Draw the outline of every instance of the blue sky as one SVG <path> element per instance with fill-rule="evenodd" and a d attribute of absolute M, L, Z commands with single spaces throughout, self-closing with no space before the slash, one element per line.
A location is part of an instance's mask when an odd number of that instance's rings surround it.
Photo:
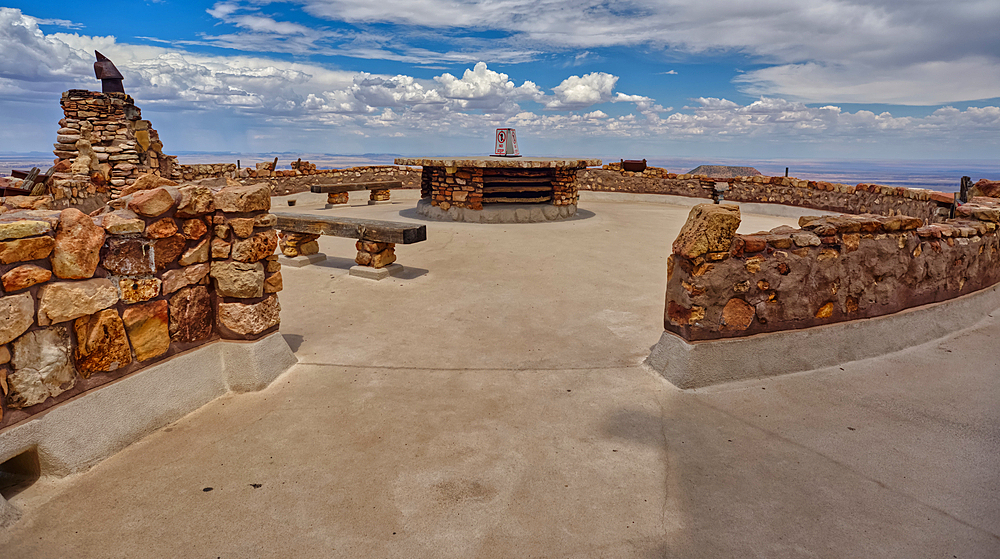
<path fill-rule="evenodd" d="M 172 0 L 121 2 L 7 2 L 0 12 L 0 109 L 5 124 L 0 151 L 48 151 L 54 141 L 60 92 L 70 88 L 100 89 L 92 70 L 94 48 L 113 59 L 125 77 L 125 87 L 160 133 L 167 151 L 447 154 L 489 153 L 495 127 L 515 127 L 523 154 L 616 157 L 817 158 L 916 159 L 939 158 L 1000 159 L 1000 3 L 995 0 L 876 0 L 864 3 L 841 0 L 678 0 L 605 2 L 597 0 L 238 0 L 210 3 Z"/>

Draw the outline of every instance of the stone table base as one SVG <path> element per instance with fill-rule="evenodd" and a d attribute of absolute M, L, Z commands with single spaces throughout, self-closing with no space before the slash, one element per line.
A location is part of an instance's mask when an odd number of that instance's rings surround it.
<path fill-rule="evenodd" d="M 568 205 L 558 206 L 547 204 L 493 204 L 484 206 L 484 210 L 475 210 L 452 206 L 446 211 L 437 206 L 433 206 L 428 199 L 420 199 L 416 209 L 418 214 L 428 218 L 440 221 L 455 221 L 479 223 L 528 223 L 563 220 L 573 217 L 577 210 L 577 205 Z"/>

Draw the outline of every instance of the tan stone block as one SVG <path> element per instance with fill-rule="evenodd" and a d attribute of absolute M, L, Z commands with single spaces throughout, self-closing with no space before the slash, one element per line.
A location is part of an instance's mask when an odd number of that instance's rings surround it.
<path fill-rule="evenodd" d="M 218 294 L 223 297 L 254 298 L 263 296 L 264 268 L 261 262 L 247 263 L 235 261 L 212 261 L 210 275 L 215 279 Z"/>
<path fill-rule="evenodd" d="M 273 214 L 268 213 L 259 215 L 254 218 L 254 223 L 255 227 L 272 227 L 276 226 L 277 222 L 277 216 Z"/>
<path fill-rule="evenodd" d="M 122 319 L 114 309 L 108 309 L 97 313 L 76 319 L 74 326 L 77 342 L 74 354 L 77 369 L 84 378 L 88 378 L 92 373 L 114 371 L 131 363 L 131 350 Z"/>
<path fill-rule="evenodd" d="M 214 225 L 215 236 L 220 239 L 226 239 L 229 235 L 230 229 L 229 225 L 224 224 Z"/>
<path fill-rule="evenodd" d="M 150 300 L 156 297 L 160 294 L 161 284 L 161 280 L 156 278 L 120 278 L 118 282 L 121 300 L 128 304 L 132 304 Z"/>
<path fill-rule="evenodd" d="M 76 372 L 71 359 L 71 343 L 68 331 L 65 327 L 57 326 L 26 333 L 13 343 L 13 355 L 11 361 L 14 371 L 7 376 L 8 391 L 7 407 L 17 409 L 32 406 L 43 402 L 50 397 L 59 395 L 74 386 L 76 379 Z"/>
<path fill-rule="evenodd" d="M 8 264 L 16 262 L 27 261 L 47 258 L 51 253 L 55 245 L 55 239 L 46 235 L 46 236 L 23 238 L 0 242 L 0 264 Z"/>
<path fill-rule="evenodd" d="M 205 262 L 209 261 L 210 244 L 209 239 L 204 239 L 194 247 L 193 247 L 188 250 L 180 257 L 179 262 L 180 266 L 189 266 L 193 264 Z"/>
<path fill-rule="evenodd" d="M 298 246 L 298 250 L 299 254 L 304 255 L 308 255 L 317 254 L 319 251 L 319 242 L 314 240 L 303 243 Z"/>
<path fill-rule="evenodd" d="M 281 292 L 283 288 L 282 276 L 280 270 L 266 278 L 264 285 L 264 294 Z"/>
<path fill-rule="evenodd" d="M 214 259 L 225 259 L 229 258 L 231 248 L 231 244 L 221 239 L 216 238 L 211 241 L 211 257 Z"/>
<path fill-rule="evenodd" d="M 20 220 L 11 222 L 0 222 L 0 240 L 16 239 L 45 234 L 51 231 L 52 227 L 50 224 L 44 221 L 30 220 Z"/>
<path fill-rule="evenodd" d="M 164 295 L 172 293 L 185 286 L 195 284 L 199 282 L 209 274 L 210 266 L 207 262 L 184 267 L 164 272 L 162 278 L 162 290 Z"/>
<path fill-rule="evenodd" d="M 265 262 L 265 271 L 269 273 L 279 272 L 281 269 L 281 263 L 275 259 L 272 260 L 270 256 Z"/>
<path fill-rule="evenodd" d="M 122 315 L 122 319 L 137 360 L 144 361 L 162 355 L 168 351 L 170 343 L 168 301 L 160 300 L 127 307 Z"/>
<path fill-rule="evenodd" d="M 93 219 L 76 208 L 67 208 L 61 215 L 51 260 L 53 274 L 62 279 L 86 279 L 93 276 L 100 261 L 100 250 L 104 243 L 105 233 L 104 229 L 95 223 Z"/>
<path fill-rule="evenodd" d="M 179 188 L 180 199 L 175 216 L 179 218 L 188 218 L 201 216 L 209 213 L 215 211 L 215 201 L 211 189 L 205 186 L 191 186 Z"/>
<path fill-rule="evenodd" d="M 733 204 L 700 204 L 693 207 L 687 220 L 673 244 L 673 253 L 691 259 L 695 258 L 709 252 L 725 252 L 729 251 L 735 233 L 741 221 L 739 207 Z"/>
<path fill-rule="evenodd" d="M 120 209 L 104 215 L 100 216 L 101 224 L 108 234 L 117 235 L 143 233 L 145 228 L 145 222 L 141 219 L 132 211 L 125 209 Z"/>
<path fill-rule="evenodd" d="M 51 280 L 52 274 L 50 271 L 35 265 L 28 264 L 20 266 L 9 271 L 0 278 L 2 282 L 4 291 L 9 293 L 21 290 Z"/>
<path fill-rule="evenodd" d="M 382 268 L 396 261 L 396 256 L 393 248 L 389 248 L 372 255 L 371 259 L 370 266 L 376 268 Z"/>
<path fill-rule="evenodd" d="M 97 278 L 83 281 L 64 281 L 45 284 L 39 289 L 38 323 L 42 326 L 62 322 L 98 312 L 115 304 L 119 299 L 118 289 L 108 278 Z"/>
<path fill-rule="evenodd" d="M 253 233 L 254 229 L 254 218 L 233 218 L 228 220 L 228 223 L 234 233 L 238 238 L 243 239 L 250 237 Z"/>
<path fill-rule="evenodd" d="M 142 175 L 136 179 L 134 183 L 123 188 L 120 194 L 122 197 L 127 196 L 139 191 L 153 189 L 166 186 L 177 186 L 178 183 L 166 178 L 151 173 Z"/>
<path fill-rule="evenodd" d="M 257 211 L 268 211 L 270 207 L 270 187 L 265 183 L 245 186 L 228 186 L 214 194 L 215 205 L 217 209 L 230 213 L 241 213 Z"/>
<path fill-rule="evenodd" d="M 220 325 L 240 335 L 255 335 L 280 324 L 280 306 L 277 296 L 273 295 L 256 304 L 230 303 L 219 303 L 218 308 L 218 321 Z"/>
<path fill-rule="evenodd" d="M 5 364 L 9 362 L 11 357 L 10 351 L 7 345 L 0 345 L 0 364 Z M 3 393 L 6 394 L 6 388 Z"/>
<path fill-rule="evenodd" d="M 232 259 L 242 262 L 255 262 L 263 259 L 273 254 L 278 244 L 278 239 L 276 231 L 272 230 L 257 233 L 245 239 L 238 240 L 233 243 L 232 254 Z"/>
<path fill-rule="evenodd" d="M 0 344 L 5 344 L 13 340 L 22 334 L 33 325 L 35 316 L 35 305 L 34 300 L 30 293 L 24 293 L 0 297 Z"/>

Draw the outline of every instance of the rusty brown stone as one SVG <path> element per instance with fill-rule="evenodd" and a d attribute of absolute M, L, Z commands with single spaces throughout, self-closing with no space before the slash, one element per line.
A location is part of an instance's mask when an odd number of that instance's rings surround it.
<path fill-rule="evenodd" d="M 105 232 L 102 227 L 94 223 L 94 219 L 75 208 L 66 208 L 61 214 L 53 252 L 51 258 L 53 274 L 62 279 L 87 279 L 93 276 L 100 261 L 100 250 L 104 242 Z"/>
<path fill-rule="evenodd" d="M 18 262 L 34 260 L 46 258 L 51 254 L 55 246 L 55 239 L 46 235 L 46 236 L 23 238 L 0 242 L 0 264 L 7 264 Z"/>
<path fill-rule="evenodd" d="M 171 218 L 168 217 L 157 220 L 146 227 L 145 232 L 146 237 L 154 239 L 160 239 L 173 236 L 178 233 L 178 227 L 175 221 Z"/>
<path fill-rule="evenodd" d="M 21 290 L 50 280 L 52 276 L 51 271 L 32 264 L 26 264 L 13 269 L 4 274 L 1 279 L 4 291 L 9 293 Z"/>
<path fill-rule="evenodd" d="M 122 319 L 130 341 L 134 350 L 137 361 L 144 361 L 166 353 L 170 346 L 168 301 L 163 300 L 153 301 L 153 302 L 134 305 L 127 307 L 122 315 Z"/>
<path fill-rule="evenodd" d="M 232 259 L 242 262 L 257 262 L 273 254 L 278 244 L 277 234 L 273 229 L 268 231 L 257 233 L 245 239 L 237 240 L 233 243 L 232 254 Z"/>
<path fill-rule="evenodd" d="M 131 363 L 131 350 L 122 320 L 115 309 L 108 309 L 97 313 L 79 318 L 74 321 L 77 343 L 74 355 L 77 369 L 85 379 L 95 372 L 106 372 L 116 370 Z"/>
<path fill-rule="evenodd" d="M 118 282 L 121 295 L 121 300 L 127 304 L 132 304 L 150 300 L 156 297 L 160 294 L 161 280 L 156 278 L 120 278 Z"/>
<path fill-rule="evenodd" d="M 182 221 L 181 232 L 184 237 L 190 240 L 200 239 L 209 231 L 203 219 L 193 218 Z"/>
<path fill-rule="evenodd" d="M 842 239 L 843 245 L 846 252 L 852 252 L 858 250 L 860 242 L 860 234 L 843 234 Z"/>
<path fill-rule="evenodd" d="M 152 246 L 156 270 L 160 271 L 163 270 L 179 258 L 186 248 L 186 239 L 181 235 L 176 235 L 158 240 Z"/>
<path fill-rule="evenodd" d="M 274 293 L 282 291 L 283 287 L 282 276 L 280 270 L 266 278 L 264 285 L 264 293 Z"/>
<path fill-rule="evenodd" d="M 108 242 L 108 247 L 102 263 L 103 267 L 114 275 L 132 276 L 152 275 L 155 270 L 152 254 L 152 247 L 141 239 L 125 238 L 111 238 Z"/>
<path fill-rule="evenodd" d="M 198 285 L 181 289 L 169 300 L 169 333 L 172 340 L 179 342 L 192 342 L 208 338 L 212 335 L 213 315 L 210 293 L 205 286 Z"/>
<path fill-rule="evenodd" d="M 211 255 L 212 259 L 220 260 L 223 259 L 228 259 L 231 251 L 231 243 L 230 243 L 218 238 L 214 238 L 211 242 Z"/>
<path fill-rule="evenodd" d="M 754 319 L 756 309 L 741 298 L 732 298 L 727 303 L 723 309 L 721 323 L 721 330 L 744 330 L 748 328 Z"/>
<path fill-rule="evenodd" d="M 743 236 L 744 244 L 744 253 L 751 253 L 762 252 L 766 247 L 767 242 L 765 238 L 754 236 Z"/>

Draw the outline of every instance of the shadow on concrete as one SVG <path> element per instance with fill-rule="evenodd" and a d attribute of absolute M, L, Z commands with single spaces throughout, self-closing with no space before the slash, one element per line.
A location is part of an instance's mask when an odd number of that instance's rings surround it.
<path fill-rule="evenodd" d="M 404 265 L 404 271 L 392 277 L 399 279 L 406 280 L 411 280 L 425 275 L 429 272 L 427 269 L 411 267 Z"/>
<path fill-rule="evenodd" d="M 348 270 L 357 264 L 353 258 L 349 258 L 334 256 L 327 256 L 326 260 L 313 265 L 329 268 L 335 268 L 344 270 Z"/>
<path fill-rule="evenodd" d="M 301 345 L 304 340 L 304 336 L 297 334 L 281 334 L 293 353 L 297 351 Z"/>

